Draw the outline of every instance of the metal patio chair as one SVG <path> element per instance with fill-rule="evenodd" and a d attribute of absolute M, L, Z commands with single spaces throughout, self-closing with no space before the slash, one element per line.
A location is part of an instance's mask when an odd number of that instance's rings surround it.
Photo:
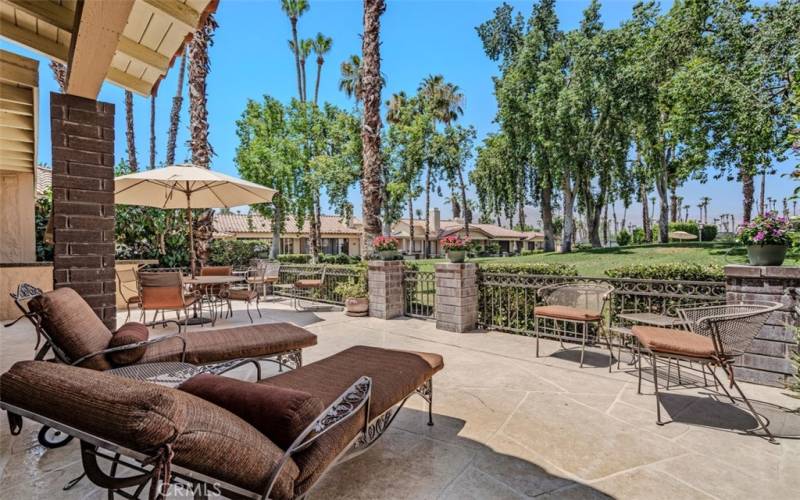
<path fill-rule="evenodd" d="M 228 311 L 228 315 L 233 315 L 231 304 L 232 300 L 246 303 L 246 311 L 252 325 L 253 319 L 250 310 L 250 304 L 254 303 L 260 319 L 262 315 L 259 308 L 260 295 L 257 289 L 258 286 L 263 285 L 265 268 L 251 267 L 245 273 L 245 282 L 241 284 L 234 284 L 222 290 L 219 294 L 220 298 L 227 301 Z"/>
<path fill-rule="evenodd" d="M 771 443 L 777 444 L 775 438 L 767 428 L 768 423 L 758 414 L 735 380 L 733 367 L 736 360 L 744 354 L 771 314 L 781 308 L 781 304 L 773 302 L 753 302 L 745 303 L 690 308 L 679 310 L 679 314 L 688 324 L 690 331 L 642 326 L 635 326 L 631 329 L 639 342 L 638 391 L 641 395 L 642 366 L 641 353 L 649 354 L 656 396 L 657 414 L 657 424 L 662 426 L 660 395 L 658 387 L 657 359 L 682 360 L 699 363 L 705 370 L 707 366 L 715 381 L 732 403 L 736 405 L 736 401 L 716 374 L 714 368 L 718 367 L 723 369 L 729 378 L 731 388 L 735 388 L 741 398 Z"/>
<path fill-rule="evenodd" d="M 561 283 L 542 287 L 537 291 L 543 305 L 534 307 L 534 328 L 536 339 L 536 356 L 539 357 L 539 339 L 542 334 L 558 338 L 562 349 L 567 350 L 563 343 L 564 340 L 581 342 L 580 366 L 583 367 L 584 361 L 585 347 L 589 337 L 590 326 L 594 326 L 598 337 L 603 333 L 605 308 L 614 289 L 611 285 L 604 283 Z M 613 363 L 613 359 L 608 331 L 605 336 L 610 355 L 609 372 Z"/>
<path fill-rule="evenodd" d="M 126 317 L 125 322 L 129 321 L 131 314 L 131 306 L 141 307 L 141 299 L 139 292 L 138 271 L 134 268 L 122 269 L 116 268 L 115 272 L 118 284 L 118 289 L 120 294 L 126 305 Z"/>
<path fill-rule="evenodd" d="M 305 300 L 312 303 L 314 297 L 317 296 L 324 287 L 327 270 L 327 266 L 322 266 L 319 278 L 315 278 L 309 279 L 305 278 L 296 280 L 293 285 L 292 296 L 294 307 L 297 311 L 306 311 L 323 309 L 327 306 L 309 305 L 305 305 L 301 302 Z"/>

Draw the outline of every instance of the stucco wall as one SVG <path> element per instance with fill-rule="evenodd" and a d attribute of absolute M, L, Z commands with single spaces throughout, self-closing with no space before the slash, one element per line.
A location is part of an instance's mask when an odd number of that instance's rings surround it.
<path fill-rule="evenodd" d="M 35 224 L 34 219 L 35 191 L 34 173 L 17 172 L 0 170 L 0 235 L 0 262 L 18 263 L 35 261 Z"/>

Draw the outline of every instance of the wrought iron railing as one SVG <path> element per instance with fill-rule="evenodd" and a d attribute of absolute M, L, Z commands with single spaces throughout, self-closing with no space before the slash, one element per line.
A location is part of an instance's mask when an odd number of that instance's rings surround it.
<path fill-rule="evenodd" d="M 321 302 L 343 305 L 346 298 L 336 292 L 336 287 L 341 283 L 357 282 L 366 279 L 366 274 L 361 268 L 354 266 L 346 266 L 326 265 L 325 277 L 322 288 L 314 295 L 313 300 Z M 287 265 L 283 264 L 279 272 L 279 284 L 292 284 L 299 279 L 317 279 L 321 276 L 323 265 Z M 276 295 L 291 296 L 293 291 L 276 287 Z"/>
<path fill-rule="evenodd" d="M 615 289 L 610 298 L 607 318 L 612 325 L 619 324 L 618 315 L 622 313 L 648 312 L 677 317 L 677 309 L 716 304 L 725 302 L 725 282 L 633 279 L 627 278 L 600 278 L 479 272 L 479 323 L 481 327 L 523 334 L 532 334 L 534 330 L 534 310 L 538 300 L 538 290 L 545 285 L 574 282 L 602 282 L 611 284 Z"/>
<path fill-rule="evenodd" d="M 404 272 L 404 314 L 407 316 L 426 319 L 434 318 L 436 292 L 435 281 L 435 273 L 430 271 L 421 271 L 407 268 Z"/>

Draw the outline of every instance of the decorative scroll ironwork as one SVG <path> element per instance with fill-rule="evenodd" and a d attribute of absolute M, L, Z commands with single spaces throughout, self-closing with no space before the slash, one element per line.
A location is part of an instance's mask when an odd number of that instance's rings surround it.
<path fill-rule="evenodd" d="M 618 315 L 624 313 L 647 312 L 677 317 L 678 309 L 725 303 L 725 283 L 708 281 L 653 280 L 622 278 L 603 278 L 479 272 L 479 323 L 482 327 L 527 335 L 534 335 L 534 308 L 539 303 L 538 290 L 542 287 L 555 284 L 580 282 L 587 283 L 608 283 L 615 289 L 610 298 L 608 313 L 611 325 L 619 324 Z"/>
<path fill-rule="evenodd" d="M 367 377 L 362 377 L 351 386 L 337 401 L 326 410 L 325 414 L 320 417 L 316 422 L 314 426 L 314 432 L 321 433 L 349 416 L 360 407 L 369 396 L 371 388 L 371 379 Z"/>
<path fill-rule="evenodd" d="M 322 287 L 314 292 L 314 297 L 309 300 L 340 305 L 344 305 L 345 298 L 336 292 L 336 287 L 341 283 L 355 282 L 366 279 L 366 273 L 354 267 L 327 265 Z M 279 284 L 292 284 L 299 279 L 318 279 L 322 271 L 322 265 L 282 265 L 279 272 Z M 294 291 L 276 289 L 276 294 L 284 296 L 293 296 Z"/>
<path fill-rule="evenodd" d="M 387 430 L 393 420 L 396 413 L 399 412 L 399 408 L 397 409 L 392 409 L 384 413 L 368 424 L 365 430 L 352 445 L 350 452 L 357 452 L 369 447 L 375 441 Z"/>
<path fill-rule="evenodd" d="M 435 283 L 435 273 L 428 271 L 422 271 L 410 269 L 405 269 L 404 274 L 404 314 L 407 316 L 426 319 L 433 318 L 435 313 L 435 300 L 436 296 Z"/>

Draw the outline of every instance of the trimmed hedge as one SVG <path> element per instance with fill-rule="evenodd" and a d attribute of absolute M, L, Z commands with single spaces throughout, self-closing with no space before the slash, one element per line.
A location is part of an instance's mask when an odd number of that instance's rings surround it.
<path fill-rule="evenodd" d="M 319 257 L 319 262 L 326 264 L 338 264 L 342 265 L 355 264 L 359 263 L 361 260 L 359 256 L 350 256 L 346 254 L 340 254 L 333 255 L 321 254 Z"/>
<path fill-rule="evenodd" d="M 307 264 L 311 262 L 311 254 L 278 254 L 278 261 L 282 263 L 289 264 Z"/>
<path fill-rule="evenodd" d="M 624 266 L 612 269 L 606 270 L 605 274 L 609 277 L 614 278 L 625 278 L 667 280 L 710 281 L 724 281 L 724 272 L 722 267 L 716 265 L 704 266 L 697 264 L 675 263 L 668 264 L 639 264 Z"/>
<path fill-rule="evenodd" d="M 629 245 L 631 242 L 631 234 L 627 230 L 623 229 L 616 235 L 616 241 L 619 246 L 623 247 Z"/>
<path fill-rule="evenodd" d="M 209 246 L 208 264 L 213 265 L 222 265 L 245 266 L 249 265 L 250 260 L 254 258 L 268 258 L 271 244 L 269 240 L 238 240 L 234 239 L 226 240 L 218 239 L 220 240 L 212 240 Z"/>
<path fill-rule="evenodd" d="M 550 275 L 555 276 L 578 276 L 577 268 L 573 265 L 556 263 L 491 263 L 489 264 L 479 264 L 480 270 L 486 272 L 517 274 Z"/>

